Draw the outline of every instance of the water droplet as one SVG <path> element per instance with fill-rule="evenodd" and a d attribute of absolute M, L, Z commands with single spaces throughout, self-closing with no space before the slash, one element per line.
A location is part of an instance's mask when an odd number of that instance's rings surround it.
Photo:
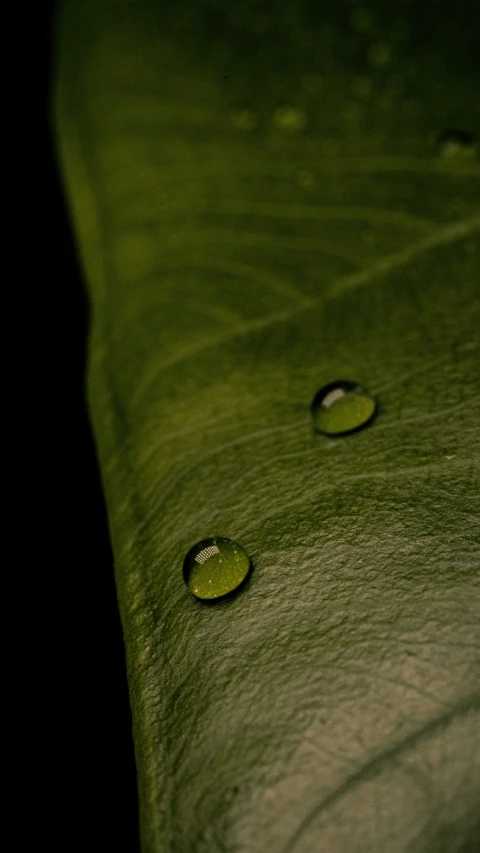
<path fill-rule="evenodd" d="M 190 550 L 185 558 L 183 566 L 183 577 L 188 589 L 199 599 L 216 599 L 226 595 L 239 587 L 247 576 L 251 567 L 251 561 L 244 549 L 237 543 L 227 538 L 221 537 L 211 537 L 195 544 Z"/>
<path fill-rule="evenodd" d="M 347 380 L 338 380 L 325 386 L 315 395 L 311 407 L 314 427 L 315 431 L 330 435 L 341 435 L 355 431 L 367 425 L 373 417 L 377 407 L 375 398 L 357 383 Z"/>
<path fill-rule="evenodd" d="M 471 157 L 475 155 L 477 148 L 477 137 L 472 132 L 456 129 L 452 129 L 441 134 L 437 141 L 439 152 L 444 158 L 459 157 Z"/>
<path fill-rule="evenodd" d="M 374 17 L 372 13 L 368 8 L 358 7 L 350 14 L 350 25 L 353 30 L 358 33 L 364 33 L 368 32 L 372 29 L 374 21 Z"/>
<path fill-rule="evenodd" d="M 381 67 L 387 65 L 391 60 L 391 49 L 388 43 L 384 42 L 376 42 L 369 47 L 367 57 L 370 64 L 376 67 Z"/>
<path fill-rule="evenodd" d="M 275 126 L 282 130 L 293 132 L 297 132 L 303 130 L 307 123 L 307 118 L 305 112 L 300 108 L 290 105 L 282 105 L 276 109 L 273 115 L 273 122 Z"/>
<path fill-rule="evenodd" d="M 230 120 L 232 125 L 241 130 L 248 131 L 253 129 L 257 123 L 257 119 L 255 114 L 251 108 L 243 104 L 233 104 L 230 108 Z"/>

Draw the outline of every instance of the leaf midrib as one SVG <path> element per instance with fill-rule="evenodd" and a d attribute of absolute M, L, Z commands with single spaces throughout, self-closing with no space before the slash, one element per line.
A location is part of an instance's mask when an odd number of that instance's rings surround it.
<path fill-rule="evenodd" d="M 323 304 L 342 295 L 347 291 L 368 284 L 386 273 L 391 272 L 433 249 L 438 248 L 465 237 L 480 229 L 480 217 L 475 216 L 443 227 L 414 243 L 410 248 L 388 255 L 366 269 L 342 278 L 335 282 L 322 296 L 321 300 L 306 298 L 292 308 L 244 323 L 234 330 L 209 337 L 207 341 L 193 345 L 164 359 L 161 363 L 153 366 L 153 372 L 144 374 L 137 384 L 131 398 L 132 405 L 136 405 L 151 384 L 156 383 L 164 371 L 174 365 L 181 363 L 210 349 L 234 339 L 246 337 L 252 332 L 256 332 L 288 321 L 313 307 Z"/>

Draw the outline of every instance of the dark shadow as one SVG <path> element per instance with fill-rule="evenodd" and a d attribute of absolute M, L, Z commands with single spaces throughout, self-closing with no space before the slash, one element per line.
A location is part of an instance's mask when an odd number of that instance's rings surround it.
<path fill-rule="evenodd" d="M 39 32 L 42 48 L 40 74 L 32 83 L 39 96 L 39 126 L 35 154 L 38 158 L 39 198 L 33 214 L 41 242 L 40 256 L 35 258 L 35 266 L 42 273 L 32 282 L 33 302 L 39 301 L 35 319 L 40 344 L 32 355 L 32 381 L 38 380 L 40 402 L 32 413 L 32 424 L 40 425 L 31 435 L 40 436 L 32 450 L 36 472 L 30 479 L 41 533 L 34 547 L 39 558 L 35 571 L 41 592 L 42 623 L 33 657 L 39 662 L 41 691 L 34 707 L 46 708 L 45 720 L 33 723 L 35 744 L 42 756 L 33 762 L 31 783 L 45 830 L 38 828 L 38 838 L 47 842 L 48 848 L 139 853 L 137 789 L 124 649 L 114 581 L 113 564 L 105 505 L 85 398 L 86 343 L 90 313 L 57 165 L 50 119 L 50 93 L 54 70 L 53 33 L 57 3 L 49 2 L 43 7 Z"/>

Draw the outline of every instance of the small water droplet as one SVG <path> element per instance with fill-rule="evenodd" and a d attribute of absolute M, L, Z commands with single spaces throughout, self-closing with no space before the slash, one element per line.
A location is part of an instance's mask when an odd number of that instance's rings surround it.
<path fill-rule="evenodd" d="M 183 578 L 189 590 L 199 599 L 216 599 L 226 595 L 239 587 L 248 575 L 251 567 L 251 561 L 244 549 L 237 543 L 227 538 L 221 537 L 211 537 L 195 544 L 186 555 L 183 565 Z"/>
<path fill-rule="evenodd" d="M 371 45 L 368 50 L 367 57 L 370 64 L 376 67 L 381 67 L 386 65 L 391 61 L 392 55 L 391 49 L 388 43 L 379 41 Z"/>
<path fill-rule="evenodd" d="M 298 107 L 290 105 L 282 105 L 276 109 L 273 115 L 273 122 L 275 126 L 282 130 L 293 132 L 297 132 L 303 130 L 307 123 L 307 118 L 304 110 Z"/>
<path fill-rule="evenodd" d="M 455 129 L 452 129 L 441 134 L 437 141 L 438 149 L 441 156 L 446 158 L 459 157 L 471 157 L 475 155 L 477 148 L 477 138 L 473 132 Z"/>
<path fill-rule="evenodd" d="M 347 380 L 338 380 L 327 385 L 318 391 L 313 400 L 311 407 L 314 427 L 315 431 L 330 435 L 341 435 L 355 431 L 367 425 L 373 417 L 377 407 L 375 399 L 369 392 L 357 383 Z"/>
<path fill-rule="evenodd" d="M 246 131 L 252 130 L 257 125 L 257 119 L 255 114 L 251 108 L 244 104 L 233 104 L 230 108 L 230 121 L 233 126 L 241 130 Z"/>

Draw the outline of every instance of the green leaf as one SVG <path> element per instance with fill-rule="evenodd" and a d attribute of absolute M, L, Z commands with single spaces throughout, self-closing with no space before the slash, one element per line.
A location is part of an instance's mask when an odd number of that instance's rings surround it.
<path fill-rule="evenodd" d="M 54 107 L 60 155 L 93 312 L 89 351 L 88 394 L 106 495 L 127 653 L 139 787 L 142 841 L 144 853 L 461 853 L 477 851 L 480 807 L 479 381 L 480 169 L 474 135 L 480 127 L 479 73 L 474 4 L 374 2 L 367 8 L 345 3 L 284 2 L 72 0 L 63 4 L 58 31 L 58 81 Z M 182 562 L 192 545 L 213 535 L 240 542 L 254 564 L 249 581 L 232 595 L 209 604 L 195 598 L 183 583 Z M 374 421 L 356 433 L 332 438 L 313 431 L 310 406 L 319 388 L 340 379 L 357 382 L 378 400 Z"/>

